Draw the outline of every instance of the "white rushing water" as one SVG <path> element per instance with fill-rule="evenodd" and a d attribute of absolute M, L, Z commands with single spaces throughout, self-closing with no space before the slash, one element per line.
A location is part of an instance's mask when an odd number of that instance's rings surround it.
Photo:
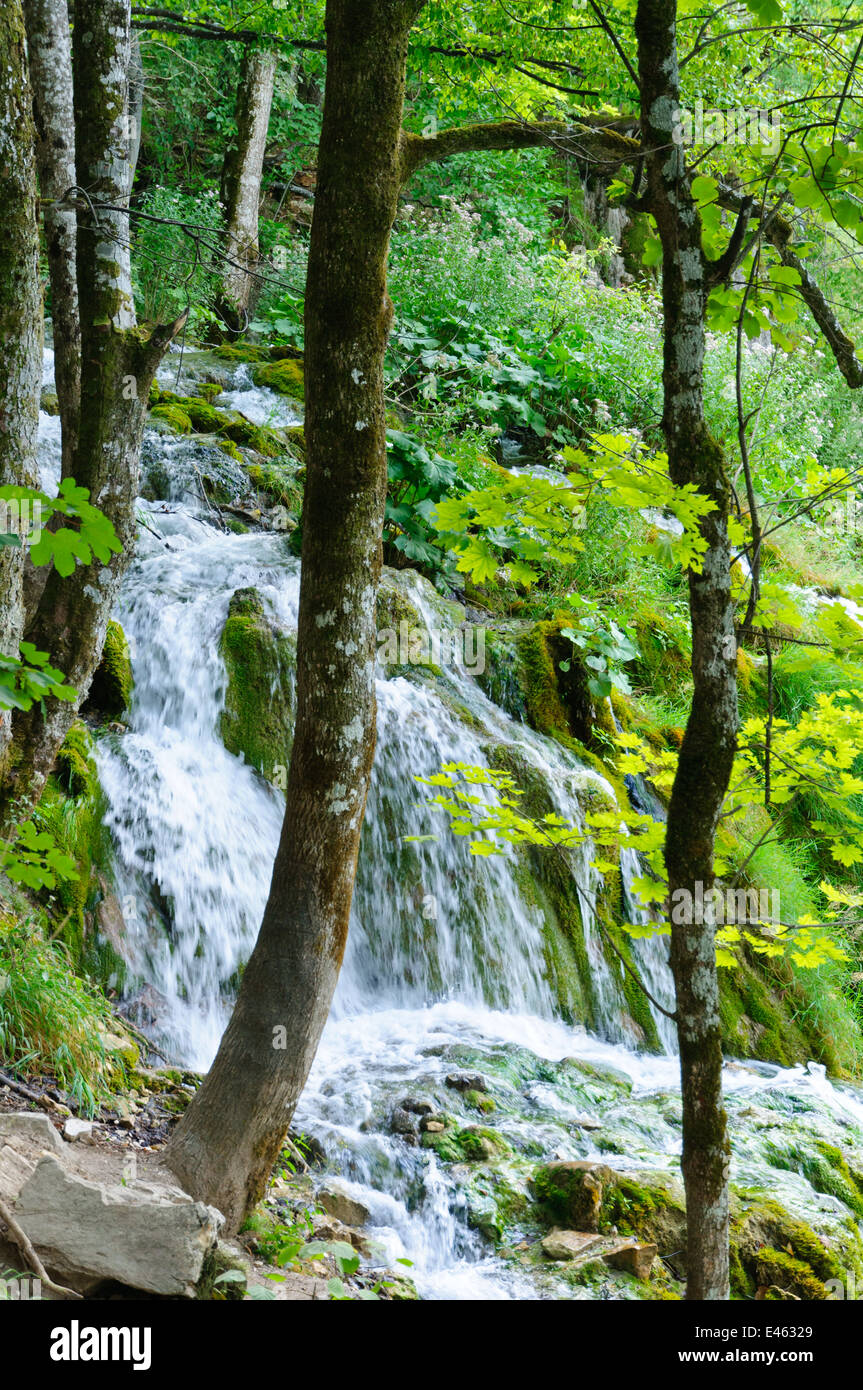
<path fill-rule="evenodd" d="M 575 863 L 602 1039 L 560 1020 L 542 914 L 511 857 L 476 858 L 433 817 L 412 777 L 437 772 L 446 760 L 488 766 L 495 750 L 506 749 L 542 781 L 558 814 L 580 821 L 586 795 L 604 792 L 603 780 L 560 746 L 539 736 L 492 704 L 466 672 L 453 668 L 439 687 L 398 676 L 378 680 L 378 746 L 363 838 L 348 950 L 333 1009 L 295 1123 L 320 1141 L 345 1188 L 369 1206 L 377 1262 L 408 1259 L 421 1294 L 433 1298 L 526 1298 L 539 1296 L 522 1271 L 496 1257 L 481 1231 L 466 1175 L 392 1130 L 391 1113 L 407 1097 L 441 1096 L 447 1073 L 464 1064 L 493 1077 L 500 1112 L 494 1122 L 517 1156 L 586 1157 L 599 1152 L 581 1120 L 587 1103 L 623 1138 L 629 1166 L 674 1167 L 680 1149 L 676 1058 L 636 1052 L 618 969 L 609 966 L 589 904 L 598 883 L 585 849 Z M 131 975 L 148 997 L 154 1040 L 171 1059 L 201 1069 L 211 1062 L 229 1011 L 238 971 L 249 954 L 262 914 L 283 815 L 283 794 L 224 748 L 218 731 L 227 680 L 218 644 L 233 592 L 255 585 L 275 626 L 295 631 L 300 567 L 281 534 L 225 534 L 188 492 L 188 454 L 197 444 L 149 433 L 145 451 L 162 466 L 164 500 L 142 502 L 138 551 L 124 582 L 117 614 L 132 648 L 135 689 L 128 730 L 98 740 L 99 770 L 116 848 L 117 888 L 127 925 Z M 728 1068 L 729 1109 L 760 1104 L 779 1119 L 810 1107 L 829 1126 L 863 1132 L 863 1108 L 855 1091 L 833 1087 L 819 1068 L 781 1069 L 748 1063 Z M 251 385 L 242 372 L 229 381 L 223 401 L 259 422 L 291 423 L 284 401 Z M 637 942 L 635 954 L 650 990 L 667 1007 L 672 996 L 664 942 Z M 60 447 L 55 419 L 42 415 L 40 434 L 45 485 L 56 479 Z M 572 1091 L 563 1072 L 570 1060 L 623 1081 Z M 814 1195 L 805 1180 L 790 1171 L 775 1182 L 804 1215 Z M 762 1151 L 751 1147 L 742 1129 L 734 1161 L 764 1174 Z M 431 627 L 437 618 L 423 587 L 403 576 L 417 608 Z M 635 854 L 623 854 L 624 885 L 639 871 Z M 656 1013 L 662 1045 L 673 1047 L 671 1025 Z M 404 836 L 439 832 L 434 844 L 405 843 Z"/>

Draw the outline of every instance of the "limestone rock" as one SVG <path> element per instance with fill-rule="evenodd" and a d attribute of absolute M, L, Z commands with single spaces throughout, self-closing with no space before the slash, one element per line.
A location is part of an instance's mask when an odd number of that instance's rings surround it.
<path fill-rule="evenodd" d="M 92 1122 L 74 1117 L 70 1117 L 64 1124 L 63 1137 L 70 1142 L 82 1142 L 87 1143 L 93 1141 L 93 1126 Z"/>
<path fill-rule="evenodd" d="M 27 1148 L 36 1151 L 45 1149 L 59 1153 L 63 1151 L 62 1141 L 57 1131 L 47 1116 L 31 1112 L 0 1114 L 0 1144 L 5 1145 L 9 1144 L 14 1148 Z"/>
<path fill-rule="evenodd" d="M 19 1193 L 14 1213 L 51 1272 L 67 1283 L 113 1280 L 136 1289 L 166 1296 L 192 1296 L 207 1254 L 215 1244 L 224 1218 L 216 1209 L 195 1201 L 179 1188 L 142 1183 L 126 1186 L 91 1182 L 66 1172 L 56 1157 L 45 1154 Z"/>
<path fill-rule="evenodd" d="M 332 1186 L 325 1186 L 317 1191 L 317 1201 L 328 1214 L 345 1225 L 355 1227 L 363 1226 L 368 1220 L 370 1213 L 368 1208 L 361 1202 L 353 1198 L 340 1189 Z"/>
<path fill-rule="evenodd" d="M 599 1228 L 602 1205 L 603 1185 L 614 1182 L 614 1174 L 607 1166 L 594 1160 L 566 1160 L 553 1162 L 538 1170 L 534 1179 L 534 1187 L 539 1200 L 546 1203 L 557 1218 L 566 1220 L 569 1227 L 584 1232 L 596 1232 Z"/>
<path fill-rule="evenodd" d="M 611 1268 L 625 1272 L 640 1280 L 648 1280 L 658 1251 L 655 1244 L 628 1243 L 606 1253 L 602 1257 Z"/>
<path fill-rule="evenodd" d="M 602 1242 L 602 1237 L 594 1233 L 579 1232 L 555 1228 L 541 1242 L 543 1252 L 548 1258 L 561 1261 L 574 1259 L 594 1251 Z"/>

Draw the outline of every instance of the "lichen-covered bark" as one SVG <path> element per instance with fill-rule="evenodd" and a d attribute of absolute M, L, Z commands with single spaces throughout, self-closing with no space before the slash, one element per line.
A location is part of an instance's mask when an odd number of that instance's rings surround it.
<path fill-rule="evenodd" d="M 55 359 L 55 380 L 62 426 L 62 457 L 64 473 L 68 475 L 74 450 L 80 399 L 80 332 L 76 267 L 76 218 L 74 208 L 68 204 L 75 186 L 74 125 L 72 94 L 71 36 L 66 0 L 23 0 L 36 132 L 36 153 L 51 292 L 51 310 Z"/>
<path fill-rule="evenodd" d="M 258 220 L 262 173 L 277 63 L 276 52 L 251 46 L 244 51 L 238 89 L 236 113 L 237 129 L 236 141 L 226 156 L 223 179 L 226 225 L 226 265 L 218 311 L 231 331 L 240 331 L 245 328 L 257 297 L 258 282 L 254 275 L 259 261 L 258 238 Z"/>
<path fill-rule="evenodd" d="M 641 89 L 641 111 L 650 201 L 663 247 L 664 385 L 663 425 L 671 476 L 676 485 L 694 484 L 718 504 L 701 527 L 709 545 L 701 574 L 689 574 L 689 597 L 693 646 L 693 700 L 680 754 L 668 814 L 666 853 L 670 892 L 686 888 L 694 898 L 696 882 L 707 891 L 712 884 L 715 829 L 732 768 L 738 726 L 734 624 L 730 588 L 730 555 L 727 531 L 728 491 L 721 450 L 705 426 L 703 402 L 707 268 L 702 251 L 700 220 L 690 192 L 682 148 L 671 138 L 680 100 L 676 37 L 676 0 L 639 0 L 636 21 Z M 724 1299 L 729 1296 L 728 1215 L 728 1146 L 721 1080 L 721 1027 L 713 925 L 693 923 L 672 926 L 671 962 L 676 988 L 683 1104 L 683 1166 L 688 1212 L 687 1295 L 689 1299 Z"/>
<path fill-rule="evenodd" d="M 408 34 L 419 0 L 329 0 L 327 7 L 327 81 L 306 296 L 306 476 L 297 671 L 297 721 L 288 782 L 286 816 L 261 931 L 241 984 L 236 1007 L 210 1072 L 174 1134 L 167 1159 L 189 1192 L 217 1204 L 233 1229 L 262 1194 L 326 1022 L 346 943 L 354 876 L 375 740 L 374 658 L 375 612 L 386 482 L 383 358 L 392 314 L 386 287 L 386 258 L 402 175 L 399 148 Z"/>
<path fill-rule="evenodd" d="M 35 451 L 41 369 L 42 335 L 42 303 L 38 272 L 38 233 L 36 211 L 36 178 L 31 98 L 27 76 L 23 16 L 19 0 L 13 0 L 0 9 L 0 268 L 0 485 L 35 485 L 37 478 Z M 23 549 L 0 547 L 0 653 L 17 656 L 23 621 Z M 0 714 L 0 762 L 1 766 L 9 736 L 9 717 Z"/>
<path fill-rule="evenodd" d="M 122 210 L 128 191 L 127 71 L 129 58 L 129 0 L 77 0 L 73 41 L 77 180 L 91 198 L 78 207 L 77 262 L 81 333 L 81 409 L 71 469 L 76 482 L 89 490 L 91 500 L 112 522 L 124 549 L 105 566 L 96 560 L 65 579 L 52 571 L 26 635 L 50 656 L 78 692 L 78 704 L 47 699 L 44 708 L 16 714 L 13 721 L 14 754 L 0 784 L 0 833 L 10 828 L 38 797 L 58 749 L 87 691 L 100 657 L 113 601 L 122 575 L 131 558 L 135 537 L 134 503 L 137 496 L 141 446 L 149 389 L 156 367 L 182 321 L 150 331 L 136 326 L 129 270 L 128 217 Z"/>

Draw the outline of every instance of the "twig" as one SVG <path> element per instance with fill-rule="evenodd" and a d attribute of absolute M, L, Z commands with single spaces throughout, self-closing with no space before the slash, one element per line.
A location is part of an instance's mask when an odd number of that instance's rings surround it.
<path fill-rule="evenodd" d="M 5 1202 L 0 1197 L 0 1218 L 6 1226 L 10 1235 L 39 1279 L 43 1287 L 64 1299 L 81 1300 L 83 1296 L 76 1291 L 56 1283 L 50 1278 L 28 1236 L 12 1214 Z"/>

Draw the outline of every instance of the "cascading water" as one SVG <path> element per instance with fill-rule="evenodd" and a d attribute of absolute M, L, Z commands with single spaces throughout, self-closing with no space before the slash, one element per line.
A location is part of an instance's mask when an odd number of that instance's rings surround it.
<path fill-rule="evenodd" d="M 446 1075 L 459 1065 L 480 1067 L 495 1083 L 495 1130 L 511 1155 L 516 1177 L 543 1156 L 570 1158 L 625 1152 L 628 1167 L 674 1168 L 681 1148 L 676 1059 L 634 1053 L 620 970 L 607 959 L 590 905 L 599 880 L 586 849 L 573 860 L 601 1039 L 561 1022 L 543 913 L 528 893 L 516 857 L 476 858 L 432 816 L 413 777 L 437 772 L 444 761 L 490 766 L 503 748 L 542 782 L 557 814 L 580 822 L 586 796 L 609 791 L 599 775 L 492 704 L 458 665 L 433 684 L 380 673 L 377 753 L 363 837 L 348 950 L 332 1013 L 294 1123 L 320 1140 L 341 1183 L 368 1206 L 378 1262 L 408 1258 L 420 1293 L 433 1298 L 541 1297 L 543 1286 L 494 1253 L 483 1233 L 489 1194 L 458 1165 L 449 1165 L 392 1126 L 392 1113 L 408 1098 L 446 1096 Z M 136 685 L 128 730 L 98 740 L 98 763 L 116 849 L 116 880 L 127 926 L 130 973 L 148 996 L 153 1040 L 171 1060 L 204 1069 L 214 1056 L 236 983 L 261 919 L 282 820 L 283 794 L 225 749 L 218 733 L 227 680 L 218 644 L 233 592 L 254 585 L 278 628 L 295 630 L 300 570 L 283 534 L 225 534 L 201 500 L 194 440 L 149 433 L 144 447 L 151 474 L 137 554 L 124 582 L 117 615 L 130 641 Z M 792 1070 L 748 1063 L 727 1069 L 735 1162 L 810 1217 L 814 1198 L 828 1221 L 848 1216 L 837 1199 L 818 1196 L 799 1174 L 768 1169 L 761 1148 L 738 1116 L 756 1097 L 770 1124 L 784 1125 L 799 1112 L 814 1113 L 827 1138 L 863 1136 L 863 1108 L 855 1091 L 833 1087 L 818 1068 Z M 243 369 L 226 381 L 222 401 L 259 423 L 291 424 L 283 399 L 252 386 Z M 653 996 L 668 1008 L 672 995 L 663 942 L 635 942 L 634 956 Z M 440 624 L 430 590 L 407 574 L 398 581 L 429 628 Z M 52 417 L 41 417 L 44 485 L 56 478 L 59 437 Z M 638 869 L 633 851 L 621 856 L 625 895 Z M 662 1044 L 673 1050 L 670 1020 L 653 1011 Z M 441 832 L 435 844 L 405 842 L 432 829 Z M 162 379 L 175 387 L 175 361 L 169 358 Z M 194 374 L 194 354 L 180 369 Z"/>

